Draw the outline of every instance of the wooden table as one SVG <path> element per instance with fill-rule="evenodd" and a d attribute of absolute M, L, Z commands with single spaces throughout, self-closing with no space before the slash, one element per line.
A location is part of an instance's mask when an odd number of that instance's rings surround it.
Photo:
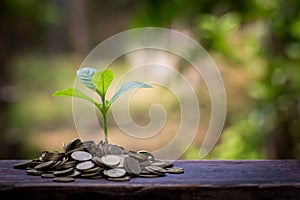
<path fill-rule="evenodd" d="M 0 199 L 12 199 L 16 197 L 23 199 L 57 199 L 61 200 L 68 199 L 83 199 L 87 200 L 98 199 L 115 199 L 119 200 L 126 199 L 139 199 L 143 200 L 148 199 L 197 199 L 201 200 L 210 199 L 281 199 L 300 199 L 300 161 L 294 160 L 275 160 L 235 161 L 216 161 L 208 160 L 194 161 L 182 160 L 174 162 L 174 167 L 181 167 L 185 170 L 184 174 L 167 174 L 166 176 L 158 178 L 133 178 L 129 181 L 125 182 L 114 182 L 103 179 L 97 179 L 93 180 L 78 178 L 73 182 L 67 183 L 53 182 L 51 178 L 44 178 L 37 176 L 27 175 L 25 170 L 17 169 L 12 168 L 14 164 L 22 161 L 20 160 L 0 160 Z"/>

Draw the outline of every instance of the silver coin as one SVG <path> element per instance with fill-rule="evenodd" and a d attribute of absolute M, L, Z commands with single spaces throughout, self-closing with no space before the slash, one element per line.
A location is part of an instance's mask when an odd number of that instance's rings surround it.
<path fill-rule="evenodd" d="M 18 163 L 14 165 L 14 168 L 21 169 L 25 169 L 27 167 L 31 166 L 31 164 L 35 161 L 31 160 L 26 160 L 28 161 L 25 161 Z"/>
<path fill-rule="evenodd" d="M 88 178 L 95 179 L 99 179 L 104 177 L 100 174 L 97 175 L 93 176 L 92 176 Z"/>
<path fill-rule="evenodd" d="M 65 161 L 67 162 L 62 162 L 58 165 L 56 167 L 57 170 L 60 170 L 70 168 L 75 166 L 76 165 L 76 161 Z"/>
<path fill-rule="evenodd" d="M 124 176 L 126 173 L 126 171 L 122 168 L 112 168 L 114 169 L 110 169 L 106 171 L 106 175 L 112 178 L 115 178 Z"/>
<path fill-rule="evenodd" d="M 101 157 L 101 159 L 102 163 L 103 163 L 107 166 L 112 167 L 116 166 L 120 163 L 120 159 L 119 156 L 115 155 L 105 155 Z"/>
<path fill-rule="evenodd" d="M 41 170 L 46 169 L 51 167 L 49 166 L 51 166 L 57 161 L 51 160 L 50 161 L 44 162 L 40 164 L 35 166 L 34 169 L 39 170 Z"/>
<path fill-rule="evenodd" d="M 57 151 L 43 151 L 41 155 L 36 159 L 30 160 L 15 164 L 13 168 L 21 169 L 25 169 L 29 175 L 38 175 L 44 178 L 54 178 L 53 181 L 58 181 L 63 182 L 74 181 L 75 177 L 90 178 L 90 179 L 106 177 L 107 180 L 112 181 L 126 181 L 130 180 L 131 176 L 138 176 L 144 178 L 151 178 L 163 176 L 167 173 L 174 174 L 179 174 L 184 173 L 183 168 L 177 167 L 172 167 L 175 165 L 171 162 L 166 160 L 155 159 L 153 154 L 146 150 L 134 151 L 129 151 L 120 146 L 101 141 L 97 144 L 91 141 L 82 142 L 78 139 L 76 139 L 64 146 L 64 154 Z M 88 153 L 87 150 L 91 150 Z"/>
<path fill-rule="evenodd" d="M 153 174 L 139 174 L 139 177 L 150 178 L 154 178 L 159 177 L 159 175 Z"/>
<path fill-rule="evenodd" d="M 184 172 L 183 168 L 166 168 L 166 172 L 168 173 L 175 174 L 179 174 L 184 173 Z"/>
<path fill-rule="evenodd" d="M 94 167 L 95 166 L 94 162 L 90 161 L 85 161 L 80 163 L 79 162 L 76 166 L 76 170 L 77 169 L 81 171 L 90 169 Z"/>
<path fill-rule="evenodd" d="M 95 171 L 97 172 L 85 173 L 81 173 L 81 175 L 79 176 L 86 178 L 95 176 L 100 175 L 99 172 L 101 171 Z"/>
<path fill-rule="evenodd" d="M 101 167 L 106 167 L 106 165 L 102 162 L 101 158 L 96 156 L 97 157 L 93 157 L 91 160 L 96 164 Z"/>
<path fill-rule="evenodd" d="M 53 174 L 56 176 L 65 176 L 73 172 L 74 169 L 72 168 L 68 168 L 68 169 L 57 171 L 56 170 Z"/>
<path fill-rule="evenodd" d="M 81 174 L 81 172 L 75 169 L 72 171 L 74 172 L 66 176 L 69 177 L 74 177 L 72 178 L 77 177 Z"/>
<path fill-rule="evenodd" d="M 163 176 L 166 174 L 164 173 L 159 171 L 153 170 L 150 166 L 146 166 L 145 169 L 147 170 L 152 174 L 154 174 L 159 176 Z"/>
<path fill-rule="evenodd" d="M 108 152 L 113 155 L 120 155 L 124 154 L 124 149 L 121 147 L 116 145 L 112 145 L 112 144 L 108 146 Z"/>
<path fill-rule="evenodd" d="M 43 171 L 39 171 L 35 169 L 30 169 L 25 171 L 27 172 L 27 173 L 31 175 L 38 175 L 39 176 L 43 174 Z"/>
<path fill-rule="evenodd" d="M 149 168 L 152 170 L 157 171 L 155 172 L 166 173 L 167 171 L 167 170 L 161 167 L 157 166 L 153 165 L 155 166 L 150 165 Z"/>
<path fill-rule="evenodd" d="M 107 180 L 114 181 L 129 181 L 130 180 L 130 176 L 125 176 L 123 177 L 108 177 Z"/>
<path fill-rule="evenodd" d="M 141 150 L 137 152 L 137 153 L 141 154 L 146 155 L 148 160 L 151 161 L 155 160 L 154 159 L 154 155 L 148 151 L 146 150 Z"/>
<path fill-rule="evenodd" d="M 95 167 L 82 171 L 85 173 L 89 173 L 98 172 L 102 169 L 100 167 L 96 166 L 97 167 L 93 166 Z"/>
<path fill-rule="evenodd" d="M 42 176 L 40 177 L 45 178 L 53 178 L 56 176 L 52 173 L 44 173 L 40 175 Z"/>
<path fill-rule="evenodd" d="M 73 182 L 75 179 L 71 177 L 56 177 L 52 179 L 54 180 L 52 181 L 59 182 Z"/>
<path fill-rule="evenodd" d="M 126 157 L 124 161 L 124 167 L 127 172 L 132 175 L 139 175 L 141 171 L 141 168 L 138 161 L 135 159 L 131 157 Z"/>
<path fill-rule="evenodd" d="M 172 162 L 156 159 L 151 163 L 152 166 L 156 165 L 155 166 L 163 167 L 161 168 L 173 167 L 173 163 Z"/>
<path fill-rule="evenodd" d="M 76 148 L 76 146 L 80 145 L 81 144 L 81 140 L 79 139 L 75 139 L 69 143 L 68 144 L 65 148 L 65 152 L 71 151 L 72 150 Z"/>
<path fill-rule="evenodd" d="M 86 161 L 91 159 L 92 157 L 93 156 L 89 153 L 84 151 L 76 151 L 72 153 L 71 156 L 74 160 L 81 161 Z"/>

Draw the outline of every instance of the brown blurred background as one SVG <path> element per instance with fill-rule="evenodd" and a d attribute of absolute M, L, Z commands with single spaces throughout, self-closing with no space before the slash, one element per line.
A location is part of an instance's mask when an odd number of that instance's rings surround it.
<path fill-rule="evenodd" d="M 299 132 L 300 100 L 300 2 L 296 0 L 248 0 L 242 1 L 226 0 L 222 1 L 190 0 L 185 1 L 175 0 L 166 1 L 152 0 L 100 0 L 47 0 L 43 1 L 33 0 L 1 0 L 0 5 L 0 132 L 0 159 L 36 157 L 43 150 L 61 150 L 63 144 L 78 136 L 74 124 L 70 99 L 58 99 L 51 96 L 55 90 L 72 86 L 75 78 L 75 72 L 85 57 L 94 47 L 107 38 L 127 29 L 151 26 L 171 28 L 182 32 L 197 40 L 209 53 L 219 67 L 226 87 L 228 105 L 226 121 L 222 135 L 216 147 L 206 158 L 211 159 L 267 159 L 300 158 L 300 136 Z M 199 128 L 199 135 L 188 150 L 183 154 L 182 159 L 198 159 L 198 153 L 209 118 L 209 97 L 206 91 L 199 91 L 203 100 L 204 119 Z M 122 137 L 110 116 L 111 135 L 115 142 Z M 139 124 L 147 124 L 148 118 L 140 117 L 144 110 L 138 106 L 133 113 L 133 118 L 142 119 Z M 171 97 L 163 102 L 171 111 L 175 101 Z M 176 128 L 171 121 L 167 131 L 172 131 Z M 123 63 L 114 63 L 116 69 Z M 128 148 L 136 146 L 129 143 Z"/>

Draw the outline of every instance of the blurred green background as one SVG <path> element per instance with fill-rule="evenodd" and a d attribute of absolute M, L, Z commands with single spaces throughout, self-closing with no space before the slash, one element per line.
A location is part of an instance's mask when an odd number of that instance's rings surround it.
<path fill-rule="evenodd" d="M 185 33 L 198 41 L 208 52 L 220 69 L 226 89 L 228 106 L 225 126 L 217 145 L 206 159 L 300 159 L 300 136 L 299 132 L 300 104 L 300 0 L 246 0 L 242 1 L 228 0 L 219 1 L 199 0 L 171 0 L 167 1 L 153 0 L 100 0 L 43 0 L 1 0 L 0 5 L 0 68 L 0 158 L 32 158 L 38 156 L 42 150 L 61 150 L 63 144 L 78 136 L 74 125 L 70 99 L 52 98 L 52 93 L 56 90 L 72 86 L 76 77 L 75 72 L 85 57 L 94 47 L 107 38 L 127 29 L 151 26 L 170 28 Z M 191 146 L 183 155 L 181 159 L 197 159 L 203 136 L 200 133 Z M 165 104 L 171 110 L 175 101 L 170 96 L 170 101 L 166 100 Z M 136 111 L 136 117 L 145 120 L 144 125 L 149 118 L 140 117 L 140 113 Z M 110 122 L 112 135 L 115 130 L 112 118 Z M 205 132 L 205 125 L 201 129 L 199 133 Z"/>

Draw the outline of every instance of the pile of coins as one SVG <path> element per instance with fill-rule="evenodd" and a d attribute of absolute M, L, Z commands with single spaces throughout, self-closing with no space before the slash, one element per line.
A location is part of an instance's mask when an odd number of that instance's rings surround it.
<path fill-rule="evenodd" d="M 127 181 L 134 177 L 138 177 L 151 178 L 165 176 L 167 173 L 176 174 L 184 173 L 184 168 L 174 167 L 173 163 L 165 160 L 155 159 L 153 154 L 145 150 L 136 151 L 128 151 L 118 145 L 106 143 L 101 141 L 97 144 L 92 141 L 86 141 L 82 142 L 80 139 L 76 139 L 68 144 L 63 146 L 65 152 L 53 151 L 43 151 L 39 158 L 15 164 L 13 168 L 20 169 L 25 169 L 29 175 L 37 175 L 46 178 L 51 178 L 55 181 L 64 182 L 70 182 L 75 180 L 75 178 L 91 178 L 89 179 L 105 178 L 111 181 Z"/>

